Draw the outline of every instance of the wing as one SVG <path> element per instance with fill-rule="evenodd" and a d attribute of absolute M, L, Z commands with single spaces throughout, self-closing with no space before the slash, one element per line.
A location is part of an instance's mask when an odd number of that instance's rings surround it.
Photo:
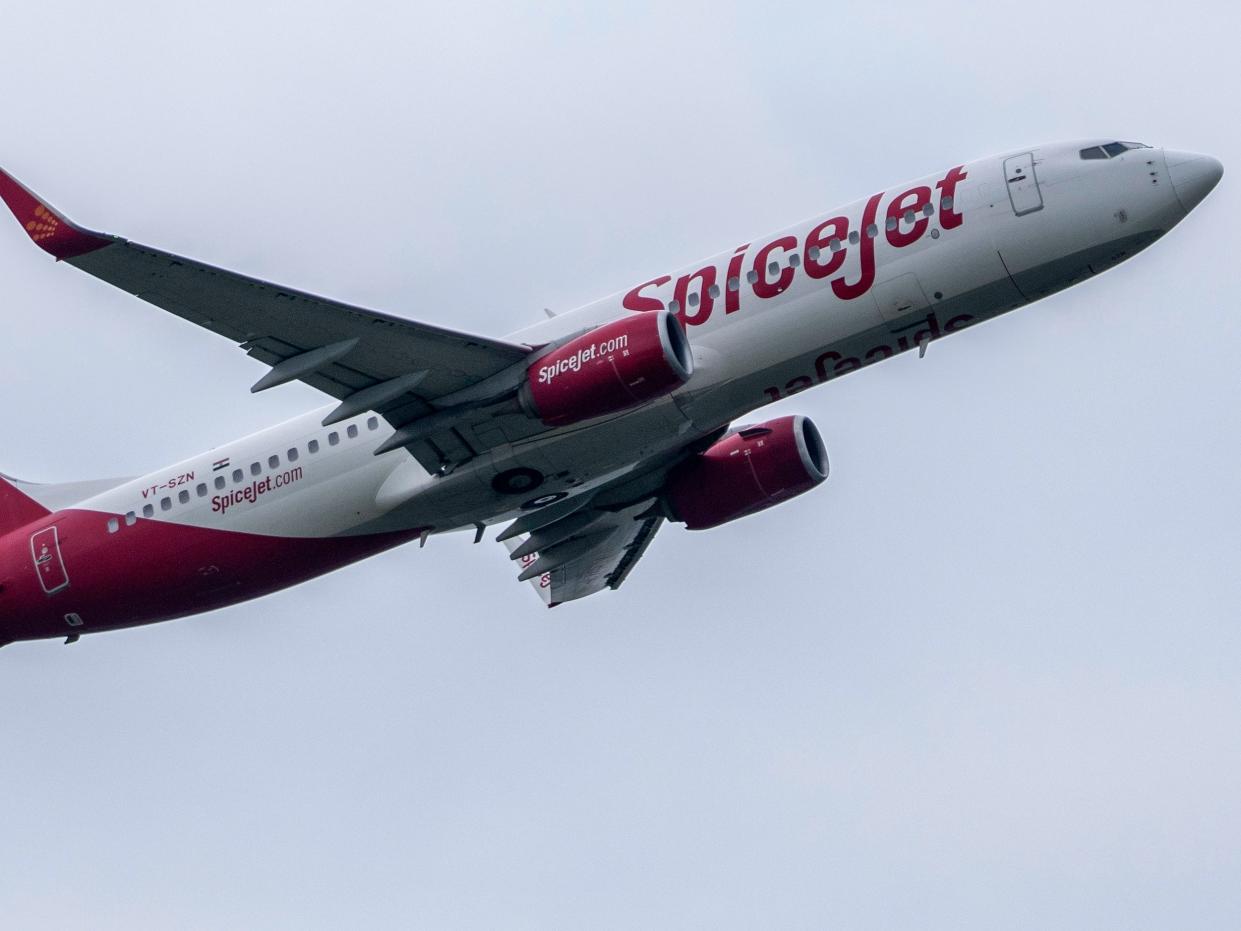
<path fill-rule="evenodd" d="M 343 402 L 326 422 L 334 422 L 367 410 L 376 410 L 398 429 L 491 383 L 505 383 L 519 373 L 532 348 L 394 317 L 265 282 L 74 225 L 0 169 L 0 195 L 35 243 L 54 257 L 176 315 L 238 343 L 252 357 L 272 367 L 252 388 L 256 391 L 298 379 Z M 426 464 L 460 461 L 479 451 L 448 424 L 410 441 L 411 450 Z M 460 442 L 465 449 L 444 449 Z"/>
<path fill-rule="evenodd" d="M 607 588 L 618 589 L 649 545 L 664 519 L 652 498 L 614 511 L 596 511 L 587 506 L 527 533 L 521 531 L 520 522 L 501 534 L 500 539 L 521 568 L 519 579 L 530 581 L 548 607 L 585 597 Z"/>

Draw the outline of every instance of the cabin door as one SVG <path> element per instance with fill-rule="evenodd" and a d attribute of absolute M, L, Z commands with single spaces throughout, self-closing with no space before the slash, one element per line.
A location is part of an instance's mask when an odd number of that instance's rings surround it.
<path fill-rule="evenodd" d="M 1032 152 L 1008 158 L 1004 161 L 1005 178 L 1008 194 L 1015 215 L 1019 217 L 1042 209 L 1043 202 L 1036 175 Z"/>

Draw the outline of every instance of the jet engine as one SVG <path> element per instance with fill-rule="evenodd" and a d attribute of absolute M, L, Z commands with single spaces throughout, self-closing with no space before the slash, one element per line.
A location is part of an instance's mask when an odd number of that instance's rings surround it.
<path fill-rule="evenodd" d="M 665 310 L 628 316 L 585 333 L 535 361 L 529 368 L 520 396 L 524 407 L 548 426 L 563 426 L 628 409 L 671 392 L 688 381 L 693 371 L 693 359 L 685 333 L 676 317 Z"/>
<path fill-rule="evenodd" d="M 807 417 L 795 415 L 775 419 L 729 433 L 706 450 L 674 469 L 665 487 L 664 500 L 672 519 L 683 522 L 690 530 L 708 529 L 773 506 L 812 489 L 827 478 L 829 468 L 827 454 L 818 430 Z"/>

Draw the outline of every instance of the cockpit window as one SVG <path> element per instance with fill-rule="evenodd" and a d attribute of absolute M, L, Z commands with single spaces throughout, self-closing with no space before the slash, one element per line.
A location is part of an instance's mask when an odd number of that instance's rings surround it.
<path fill-rule="evenodd" d="M 1118 156 L 1131 149 L 1144 148 L 1150 148 L 1150 146 L 1142 143 L 1117 141 L 1103 145 L 1086 148 L 1080 151 L 1080 157 L 1084 160 L 1104 159 Z"/>

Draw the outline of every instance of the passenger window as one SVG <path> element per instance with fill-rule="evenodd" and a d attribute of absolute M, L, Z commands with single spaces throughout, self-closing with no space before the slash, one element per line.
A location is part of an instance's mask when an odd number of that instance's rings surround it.
<path fill-rule="evenodd" d="M 253 462 L 250 467 L 250 471 L 251 475 L 256 476 L 260 474 L 262 470 L 260 462 Z"/>
<path fill-rule="evenodd" d="M 728 279 L 727 287 L 730 292 L 737 292 L 740 287 L 740 280 L 738 276 L 733 276 Z"/>
<path fill-rule="evenodd" d="M 225 488 L 226 484 L 226 480 L 224 476 L 217 476 L 214 480 L 214 486 L 217 490 L 221 490 Z"/>
<path fill-rule="evenodd" d="M 711 298 L 714 299 L 718 298 L 720 295 L 720 289 L 717 285 L 713 284 L 708 288 L 708 293 Z"/>
<path fill-rule="evenodd" d="M 116 533 L 119 529 L 119 522 L 117 518 L 110 518 L 107 522 L 107 531 L 110 535 Z"/>
<path fill-rule="evenodd" d="M 150 504 L 143 505 L 142 513 L 144 518 L 152 518 L 154 514 L 154 506 Z"/>
<path fill-rule="evenodd" d="M 848 236 L 848 240 L 850 244 L 857 245 L 860 241 L 860 237 L 859 232 L 855 230 L 850 232 Z"/>
<path fill-rule="evenodd" d="M 750 270 L 747 274 L 747 281 L 752 284 L 758 281 L 758 274 L 755 270 Z"/>
<path fill-rule="evenodd" d="M 891 231 L 896 230 L 898 223 L 897 219 L 893 217 L 888 217 L 885 222 L 885 226 L 886 230 Z"/>
<path fill-rule="evenodd" d="M 168 497 L 163 497 L 160 502 L 160 506 L 162 511 L 167 511 L 171 510 L 172 506 L 172 500 Z"/>
<path fill-rule="evenodd" d="M 337 432 L 334 431 L 329 433 L 328 437 L 328 441 L 330 446 L 334 446 L 339 444 L 339 436 Z M 675 303 L 675 301 L 671 303 Z"/>
<path fill-rule="evenodd" d="M 299 452 L 297 448 L 290 448 L 287 452 L 287 459 L 290 463 L 298 460 L 299 456 Z"/>
<path fill-rule="evenodd" d="M 905 212 L 903 216 L 904 222 L 907 224 L 913 224 L 915 221 L 915 212 L 911 209 Z"/>
<path fill-rule="evenodd" d="M 832 252 L 839 252 L 843 248 L 843 244 L 839 238 L 834 237 L 828 243 L 829 247 Z"/>
<path fill-rule="evenodd" d="M 821 255 L 821 250 L 817 246 L 813 246 L 808 250 L 808 254 L 809 258 L 813 261 L 817 261 Z"/>
<path fill-rule="evenodd" d="M 1096 146 L 1081 150 L 1079 154 L 1082 160 L 1106 159 L 1108 157 L 1101 146 Z"/>
<path fill-rule="evenodd" d="M 689 306 L 694 307 L 698 306 L 700 299 L 698 293 L 688 295 L 687 302 Z"/>
<path fill-rule="evenodd" d="M 318 452 L 320 444 L 317 439 L 313 439 L 308 442 L 308 450 L 310 454 L 314 454 Z"/>
<path fill-rule="evenodd" d="M 278 468 L 280 464 L 279 456 L 275 455 L 271 455 L 268 460 L 268 464 L 269 468 L 274 469 Z"/>
<path fill-rule="evenodd" d="M 800 264 L 800 256 L 795 253 L 789 256 L 788 261 L 789 266 L 793 268 L 797 268 Z"/>
<path fill-rule="evenodd" d="M 944 209 L 951 210 L 954 205 L 954 200 L 953 196 L 949 195 L 942 198 L 941 205 Z"/>
<path fill-rule="evenodd" d="M 773 261 L 769 263 L 767 271 L 769 275 L 774 275 L 778 274 L 779 270 L 779 264 Z"/>
<path fill-rule="evenodd" d="M 126 526 L 133 526 L 137 521 L 137 514 L 133 511 L 125 513 L 125 522 Z"/>
<path fill-rule="evenodd" d="M 198 497 L 205 497 L 208 492 L 208 486 L 204 483 L 198 483 L 196 490 Z"/>
<path fill-rule="evenodd" d="M 350 424 L 347 429 L 347 434 L 350 439 L 356 438 L 359 432 L 356 424 Z"/>
<path fill-rule="evenodd" d="M 189 502 L 190 498 L 190 494 L 188 490 L 182 490 L 178 495 L 178 499 L 180 503 L 185 504 Z"/>
<path fill-rule="evenodd" d="M 923 216 L 929 217 L 933 215 L 934 211 L 934 207 L 929 203 L 926 203 L 922 209 Z"/>
<path fill-rule="evenodd" d="M 867 237 L 872 239 L 878 237 L 878 228 L 876 224 L 872 223 L 866 227 L 865 233 Z"/>
<path fill-rule="evenodd" d="M 233 471 L 232 476 L 234 483 L 239 483 L 243 481 L 244 475 L 243 471 L 241 469 L 237 469 Z"/>
<path fill-rule="evenodd" d="M 377 417 L 372 416 L 368 419 L 367 424 L 368 430 L 374 431 L 378 429 L 379 423 Z"/>

